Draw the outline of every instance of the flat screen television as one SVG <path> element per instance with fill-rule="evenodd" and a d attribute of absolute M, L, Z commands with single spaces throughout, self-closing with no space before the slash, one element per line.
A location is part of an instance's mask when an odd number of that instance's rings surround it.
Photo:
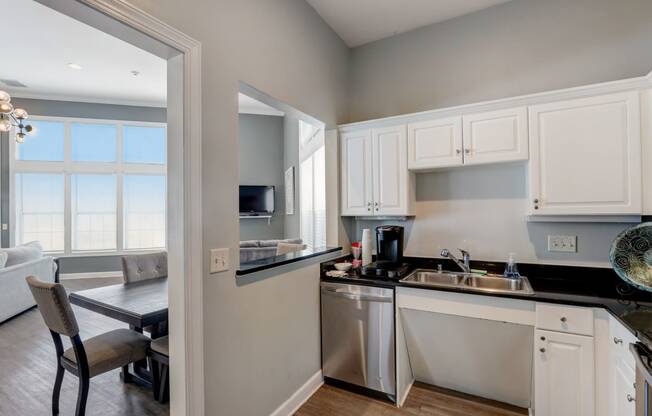
<path fill-rule="evenodd" d="M 274 186 L 259 186 L 241 185 L 239 188 L 239 209 L 240 215 L 271 215 L 274 211 L 274 198 L 275 190 Z"/>

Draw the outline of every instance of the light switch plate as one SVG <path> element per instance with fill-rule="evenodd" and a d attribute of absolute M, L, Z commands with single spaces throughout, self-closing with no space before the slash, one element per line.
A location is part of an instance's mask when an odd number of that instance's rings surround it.
<path fill-rule="evenodd" d="M 216 273 L 225 271 L 229 270 L 229 248 L 221 248 L 219 249 L 210 249 L 210 273 Z"/>
<path fill-rule="evenodd" d="M 577 252 L 577 236 L 550 235 L 548 235 L 548 252 Z"/>

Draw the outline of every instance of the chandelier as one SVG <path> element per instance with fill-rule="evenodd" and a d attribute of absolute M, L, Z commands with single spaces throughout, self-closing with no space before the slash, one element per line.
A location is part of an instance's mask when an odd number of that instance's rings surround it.
<path fill-rule="evenodd" d="M 4 91 L 0 90 L 0 132 L 9 132 L 14 126 L 17 130 L 16 135 L 16 142 L 20 143 L 24 142 L 25 135 L 33 131 L 33 126 L 25 124 L 25 120 L 29 117 L 27 111 L 21 108 L 14 108 L 11 102 L 11 98 L 10 94 Z"/>

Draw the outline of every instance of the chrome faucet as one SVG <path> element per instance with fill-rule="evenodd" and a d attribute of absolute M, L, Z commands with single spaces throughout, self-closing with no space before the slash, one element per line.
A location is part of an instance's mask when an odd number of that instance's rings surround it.
<path fill-rule="evenodd" d="M 442 257 L 449 258 L 455 262 L 465 273 L 471 273 L 470 262 L 470 253 L 462 249 L 458 249 L 462 254 L 462 262 L 452 254 L 450 253 L 448 249 L 444 249 L 440 252 Z"/>

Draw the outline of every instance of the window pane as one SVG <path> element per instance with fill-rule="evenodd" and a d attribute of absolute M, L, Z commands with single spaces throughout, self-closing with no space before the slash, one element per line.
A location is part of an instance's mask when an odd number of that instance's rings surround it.
<path fill-rule="evenodd" d="M 124 243 L 125 249 L 165 248 L 166 244 L 166 176 L 152 175 L 125 175 L 123 196 L 124 202 Z"/>
<path fill-rule="evenodd" d="M 72 247 L 74 251 L 101 250 L 113 250 L 117 248 L 116 223 L 117 197 L 115 175 L 71 175 L 71 183 L 72 235 Z"/>
<path fill-rule="evenodd" d="M 65 125 L 61 122 L 56 122 L 29 120 L 29 124 L 34 127 L 34 131 L 30 134 L 26 135 L 24 143 L 16 145 L 17 151 L 16 156 L 18 160 L 43 161 L 64 161 L 64 145 Z"/>
<path fill-rule="evenodd" d="M 116 161 L 116 147 L 117 127 L 114 125 L 73 123 L 71 127 L 72 153 L 72 161 L 97 162 L 112 162 Z"/>
<path fill-rule="evenodd" d="M 64 176 L 60 174 L 42 174 L 24 173 L 16 175 L 15 185 L 16 199 L 16 221 L 17 243 L 20 244 L 36 240 L 40 241 L 45 251 L 64 251 Z"/>
<path fill-rule="evenodd" d="M 124 126 L 124 142 L 123 146 L 124 150 L 123 158 L 126 163 L 141 163 L 162 164 L 166 164 L 166 129 L 161 127 Z"/>
<path fill-rule="evenodd" d="M 325 147 L 321 146 L 313 155 L 314 164 L 313 175 L 313 186 L 314 204 L 313 208 L 314 222 L 314 247 L 326 247 L 326 197 L 325 174 Z"/>
<path fill-rule="evenodd" d="M 301 237 L 304 243 L 310 248 L 314 248 L 313 241 L 314 232 L 313 227 L 314 220 L 313 217 L 313 187 L 312 185 L 313 179 L 312 175 L 313 171 L 313 158 L 309 158 L 300 163 L 300 205 Z"/>

